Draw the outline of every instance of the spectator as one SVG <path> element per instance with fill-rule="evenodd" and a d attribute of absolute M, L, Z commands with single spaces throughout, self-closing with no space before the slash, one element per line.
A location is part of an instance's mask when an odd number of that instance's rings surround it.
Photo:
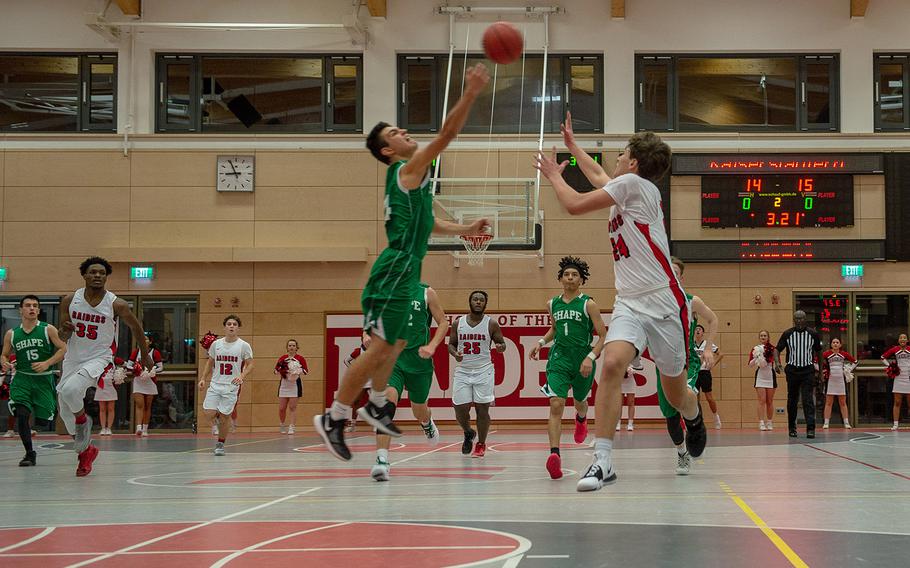
<path fill-rule="evenodd" d="M 787 406 L 789 437 L 797 437 L 797 408 L 800 396 L 802 397 L 802 404 L 806 422 L 807 438 L 815 438 L 815 415 L 814 386 L 817 370 L 814 363 L 815 355 L 821 351 L 821 344 L 818 333 L 814 330 L 807 328 L 805 311 L 797 310 L 793 317 L 794 326 L 784 332 L 777 343 L 777 360 L 779 367 L 782 352 L 786 349 L 787 355 L 785 370 L 787 382 Z"/>

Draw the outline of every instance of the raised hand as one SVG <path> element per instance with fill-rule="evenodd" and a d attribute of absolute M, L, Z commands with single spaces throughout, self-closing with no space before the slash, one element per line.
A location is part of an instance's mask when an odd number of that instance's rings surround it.
<path fill-rule="evenodd" d="M 548 179 L 561 176 L 563 171 L 568 165 L 568 160 L 558 163 L 556 159 L 556 149 L 554 145 L 549 156 L 542 152 L 538 152 L 532 165 L 536 169 L 540 171 L 542 175 Z"/>
<path fill-rule="evenodd" d="M 567 110 L 565 122 L 561 124 L 560 130 L 563 136 L 565 146 L 570 148 L 576 145 L 575 141 L 573 128 L 572 126 L 571 113 Z"/>
<path fill-rule="evenodd" d="M 479 94 L 485 87 L 488 83 L 490 79 L 489 73 L 486 67 L 483 63 L 477 63 L 477 64 L 468 69 L 465 76 L 465 81 L 467 86 L 467 90 L 473 94 Z"/>
<path fill-rule="evenodd" d="M 491 233 L 491 226 L 489 220 L 486 218 L 481 218 L 472 222 L 469 226 L 468 232 L 465 234 L 472 235 L 478 235 L 482 234 Z"/>

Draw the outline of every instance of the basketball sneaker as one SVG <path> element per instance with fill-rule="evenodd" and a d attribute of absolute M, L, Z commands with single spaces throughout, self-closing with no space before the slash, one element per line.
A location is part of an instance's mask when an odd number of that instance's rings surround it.
<path fill-rule="evenodd" d="M 215 456 L 224 456 L 225 452 L 224 443 L 219 441 L 215 445 L 213 452 Z"/>
<path fill-rule="evenodd" d="M 395 404 L 389 401 L 381 408 L 377 406 L 370 400 L 366 405 L 358 410 L 358 415 L 366 421 L 370 425 L 377 429 L 379 433 L 388 435 L 394 437 L 401 437 L 402 433 L 393 422 L 393 418 L 395 410 Z"/>
<path fill-rule="evenodd" d="M 343 432 L 345 420 L 333 420 L 328 412 L 322 415 L 317 415 L 313 417 L 313 422 L 316 433 L 321 437 L 329 452 L 338 459 L 345 461 L 351 460 L 352 455 L 344 440 L 344 434 Z"/>
<path fill-rule="evenodd" d="M 85 422 L 81 423 L 76 423 L 75 427 L 74 442 L 74 450 L 78 453 L 82 453 L 89 447 L 91 435 L 92 421 L 92 417 L 85 413 Z"/>
<path fill-rule="evenodd" d="M 472 452 L 473 445 L 473 441 L 476 437 L 476 433 L 473 429 L 464 434 L 464 440 L 461 449 L 461 453 L 466 456 Z"/>
<path fill-rule="evenodd" d="M 142 425 L 137 425 L 136 431 L 135 434 L 138 437 L 142 435 Z M 217 435 L 216 434 L 214 430 L 214 424 L 213 426 L 213 435 Z"/>
<path fill-rule="evenodd" d="M 83 477 L 89 475 L 92 470 L 92 464 L 99 454 L 99 450 L 93 445 L 89 445 L 85 450 L 78 454 L 78 464 L 76 472 L 76 477 Z"/>
<path fill-rule="evenodd" d="M 286 434 L 287 432 L 287 427 L 283 424 L 281 424 L 279 433 L 282 434 Z"/>
<path fill-rule="evenodd" d="M 553 479 L 560 479 L 563 475 L 561 467 L 561 459 L 560 455 L 555 453 L 551 453 L 548 457 L 546 463 L 546 468 L 552 480 Z"/>
<path fill-rule="evenodd" d="M 485 443 L 478 442 L 474 447 L 473 451 L 471 454 L 471 458 L 483 458 L 485 455 L 485 451 L 486 447 Z"/>
<path fill-rule="evenodd" d="M 627 424 L 627 431 L 634 431 L 634 426 L 632 421 L 629 421 Z"/>
<path fill-rule="evenodd" d="M 427 439 L 429 445 L 434 446 L 438 444 L 440 440 L 440 435 L 438 429 L 432 419 L 426 426 L 422 425 L 421 426 Z"/>
<path fill-rule="evenodd" d="M 602 459 L 595 453 L 594 461 L 582 477 L 577 484 L 577 491 L 581 492 L 598 490 L 602 487 L 616 482 L 617 476 L 611 467 L 609 471 L 605 470 L 606 465 Z"/>
<path fill-rule="evenodd" d="M 582 444 L 586 439 L 588 434 L 587 417 L 580 421 L 576 418 L 575 423 L 574 440 L 576 444 Z"/>
<path fill-rule="evenodd" d="M 689 475 L 691 468 L 691 456 L 688 451 L 683 454 L 678 454 L 678 457 L 676 469 L 676 475 Z"/>
<path fill-rule="evenodd" d="M 379 457 L 377 457 L 376 461 L 371 470 L 371 476 L 376 482 L 389 481 L 390 471 L 390 464 L 386 461 Z"/>
<path fill-rule="evenodd" d="M 685 420 L 686 430 L 686 434 L 685 439 L 687 448 L 692 457 L 699 458 L 703 453 L 707 443 L 707 430 L 703 420 L 703 413 L 699 410 L 698 416 L 692 420 Z"/>
<path fill-rule="evenodd" d="M 289 425 L 287 432 L 288 435 L 294 435 L 295 433 L 295 425 L 291 424 L 293 425 Z"/>
<path fill-rule="evenodd" d="M 23 467 L 34 466 L 36 465 L 36 451 L 30 451 L 32 452 L 27 452 L 23 458 L 19 463 L 19 467 Z"/>

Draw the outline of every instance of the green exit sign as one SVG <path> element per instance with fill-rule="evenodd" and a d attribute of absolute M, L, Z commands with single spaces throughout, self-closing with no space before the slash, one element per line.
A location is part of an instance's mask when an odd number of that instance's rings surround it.
<path fill-rule="evenodd" d="M 8 268 L 6 267 L 0 267 L 0 282 L 4 282 L 7 280 L 8 276 Z"/>
<path fill-rule="evenodd" d="M 149 280 L 154 278 L 155 271 L 154 266 L 150 265 L 146 265 L 142 266 L 130 266 L 130 280 Z"/>
<path fill-rule="evenodd" d="M 842 278 L 860 278 L 864 276 L 864 265 L 860 264 L 842 264 Z"/>

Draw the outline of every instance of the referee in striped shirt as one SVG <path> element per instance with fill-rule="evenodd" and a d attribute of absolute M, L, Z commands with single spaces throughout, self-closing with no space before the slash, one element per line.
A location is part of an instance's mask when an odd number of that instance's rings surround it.
<path fill-rule="evenodd" d="M 787 356 L 785 370 L 787 382 L 787 412 L 790 437 L 797 437 L 796 421 L 797 417 L 797 403 L 801 394 L 807 430 L 807 438 L 815 438 L 815 405 L 814 394 L 817 371 L 815 365 L 816 355 L 821 351 L 822 347 L 818 332 L 807 327 L 805 311 L 797 310 L 793 317 L 794 326 L 784 332 L 777 343 L 777 362 L 780 367 L 781 352 L 786 348 Z"/>

